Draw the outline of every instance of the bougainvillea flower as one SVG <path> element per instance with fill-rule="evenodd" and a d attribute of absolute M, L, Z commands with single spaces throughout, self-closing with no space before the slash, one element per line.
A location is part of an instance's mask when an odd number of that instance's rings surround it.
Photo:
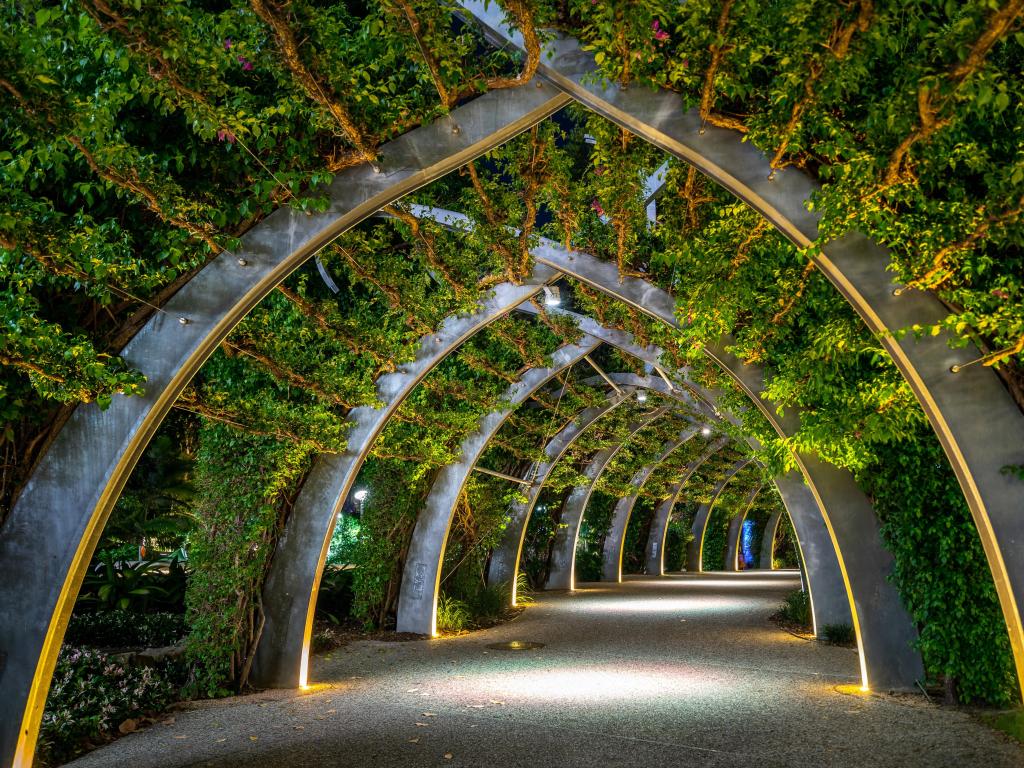
<path fill-rule="evenodd" d="M 232 48 L 233 44 L 233 41 L 229 38 L 228 38 L 224 40 L 224 48 L 227 52 L 228 51 Z"/>
<path fill-rule="evenodd" d="M 1005 290 L 1000 288 L 995 289 L 991 290 L 991 295 L 1003 300 L 1008 300 L 1010 297 L 1009 293 Z"/>
<path fill-rule="evenodd" d="M 598 198 L 594 198 L 591 203 L 591 207 L 600 217 L 605 215 L 603 208 L 597 199 Z"/>
<path fill-rule="evenodd" d="M 230 130 L 220 129 L 217 134 L 218 140 L 222 142 L 226 141 L 229 143 L 234 144 L 236 137 Z"/>
<path fill-rule="evenodd" d="M 243 56 L 239 55 L 237 58 L 238 61 L 242 66 L 243 71 L 248 71 L 253 69 L 253 64 Z"/>
<path fill-rule="evenodd" d="M 660 28 L 660 23 L 658 19 L 654 19 L 651 26 L 654 38 L 659 41 L 663 41 L 669 39 L 669 34 L 664 30 Z"/>

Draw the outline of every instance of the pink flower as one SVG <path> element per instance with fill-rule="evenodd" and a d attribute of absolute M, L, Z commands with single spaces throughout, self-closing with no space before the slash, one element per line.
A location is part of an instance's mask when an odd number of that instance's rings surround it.
<path fill-rule="evenodd" d="M 228 51 L 232 48 L 233 44 L 232 39 L 228 38 L 224 40 L 224 48 L 227 52 Z"/>
<path fill-rule="evenodd" d="M 599 217 L 605 215 L 604 211 L 602 207 L 597 198 L 594 198 L 591 204 L 591 208 L 596 212 Z"/>
<path fill-rule="evenodd" d="M 1002 300 L 1008 300 L 1010 297 L 1009 293 L 1004 289 L 996 288 L 991 291 L 990 294 Z"/>
<path fill-rule="evenodd" d="M 659 41 L 669 40 L 669 34 L 664 30 L 660 28 L 660 23 L 658 19 L 654 19 L 651 26 L 654 38 Z"/>
<path fill-rule="evenodd" d="M 603 174 L 605 170 L 603 166 L 600 165 L 595 168 L 595 174 L 597 175 L 601 175 Z"/>
<path fill-rule="evenodd" d="M 229 130 L 225 129 L 218 130 L 217 136 L 219 141 L 222 142 L 226 141 L 231 144 L 235 143 L 236 138 L 234 134 Z"/>
<path fill-rule="evenodd" d="M 253 64 L 243 56 L 239 55 L 237 58 L 237 60 L 242 66 L 243 71 L 249 71 L 253 69 Z"/>

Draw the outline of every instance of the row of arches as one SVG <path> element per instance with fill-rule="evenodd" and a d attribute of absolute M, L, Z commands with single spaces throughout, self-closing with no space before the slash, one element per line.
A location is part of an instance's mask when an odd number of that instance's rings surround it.
<path fill-rule="evenodd" d="M 575 100 L 691 164 L 747 202 L 798 245 L 809 245 L 817 236 L 815 216 L 803 206 L 815 185 L 795 169 L 769 174 L 766 158 L 727 130 L 701 126 L 697 116 L 680 109 L 675 94 L 620 89 L 595 81 L 593 62 L 571 38 L 552 40 L 539 77 L 519 88 L 483 96 L 386 145 L 376 165 L 365 164 L 345 170 L 332 184 L 329 210 L 311 214 L 281 208 L 244 236 L 240 250 L 217 257 L 156 313 L 125 349 L 125 358 L 148 374 L 144 397 L 117 397 L 109 410 L 80 406 L 54 441 L 5 522 L 0 541 L 0 646 L 4 693 L 0 706 L 0 753 L 17 765 L 29 765 L 52 671 L 74 600 L 100 532 L 135 462 L 184 386 L 239 320 L 291 272 L 339 234 L 390 203 L 494 147 Z M 951 370 L 977 356 L 972 348 L 950 349 L 943 337 L 895 339 L 891 331 L 937 318 L 944 312 L 930 293 L 897 291 L 888 277 L 884 250 L 855 233 L 825 246 L 814 261 L 883 341 L 922 404 L 961 482 L 987 554 L 1015 654 L 1019 678 L 1024 679 L 1024 638 L 1016 596 L 1024 587 L 1024 561 L 1016 545 L 1024 533 L 1019 494 L 1001 468 L 1020 461 L 1024 418 L 992 372 L 977 366 Z M 675 324 L 673 297 L 640 279 L 620 276 L 614 266 L 543 241 L 533 254 L 537 267 L 529 282 L 499 285 L 473 316 L 452 318 L 422 342 L 415 362 L 377 382 L 384 408 L 354 410 L 348 451 L 319 460 L 293 512 L 266 585 L 268 625 L 256 659 L 260 680 L 292 686 L 303 679 L 308 662 L 308 636 L 331 524 L 371 443 L 408 390 L 456 345 L 538 292 L 559 275 L 570 275 L 666 323 Z M 920 661 L 910 646 L 915 630 L 887 576 L 892 564 L 879 539 L 874 510 L 849 473 L 798 452 L 800 472 L 775 479 L 797 531 L 807 568 L 816 617 L 848 615 L 857 631 L 865 685 L 907 688 L 920 675 Z M 799 428 L 799 413 L 778 414 L 763 398 L 763 372 L 729 356 L 725 340 L 704 350 L 741 387 L 783 437 Z M 503 44 L 516 43 L 496 10 L 478 1 L 462 5 Z M 998 435 L 986 426 L 998 422 Z"/>

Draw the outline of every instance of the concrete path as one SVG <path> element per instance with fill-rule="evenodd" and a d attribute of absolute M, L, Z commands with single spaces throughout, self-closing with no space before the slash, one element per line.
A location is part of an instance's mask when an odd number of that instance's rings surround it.
<path fill-rule="evenodd" d="M 631 579 L 620 585 L 592 584 L 572 594 L 544 594 L 520 618 L 496 628 L 455 638 L 406 643 L 358 642 L 313 662 L 314 685 L 306 693 L 278 692 L 201 704 L 175 714 L 173 724 L 160 724 L 122 739 L 72 763 L 77 768 L 308 766 L 579 766 L 589 768 L 667 766 L 945 766 L 1024 767 L 1024 749 L 962 713 L 928 705 L 922 697 L 856 693 L 856 652 L 802 640 L 775 627 L 766 618 L 799 582 L 792 574 L 747 573 Z M 509 640 L 545 643 L 539 650 L 508 652 L 488 648 L 488 644 Z"/>

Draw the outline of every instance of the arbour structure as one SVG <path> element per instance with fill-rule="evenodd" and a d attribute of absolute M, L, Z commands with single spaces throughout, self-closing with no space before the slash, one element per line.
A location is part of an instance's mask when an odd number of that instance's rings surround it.
<path fill-rule="evenodd" d="M 480 96 L 430 125 L 411 132 L 385 146 L 376 165 L 364 163 L 343 171 L 332 187 L 329 210 L 309 215 L 283 207 L 244 235 L 239 250 L 219 255 L 161 308 L 127 346 L 124 356 L 148 375 L 144 397 L 116 397 L 108 410 L 79 405 L 55 439 L 0 530 L 0 644 L 2 685 L 0 757 L 18 766 L 29 765 L 55 659 L 84 572 L 111 507 L 143 449 L 189 379 L 240 319 L 286 276 L 337 235 L 388 204 L 517 134 L 574 99 L 695 167 L 739 197 L 799 246 L 817 239 L 817 220 L 804 204 L 816 186 L 796 169 L 773 172 L 764 156 L 729 130 L 703 125 L 698 115 L 680 110 L 677 95 L 598 83 L 592 58 L 570 37 L 552 41 L 535 80 L 515 89 Z M 965 365 L 980 356 L 972 346 L 951 350 L 942 334 L 921 340 L 891 335 L 897 329 L 936 321 L 946 314 L 936 299 L 923 291 L 897 291 L 886 271 L 886 253 L 863 236 L 853 234 L 823 246 L 814 261 L 883 342 L 927 414 L 960 481 L 989 560 L 1020 677 L 1024 679 L 1024 638 L 1018 604 L 1024 585 L 1024 556 L 1015 546 L 1024 534 L 1019 491 L 1002 468 L 1019 462 L 1024 438 L 1024 417 L 989 369 Z M 828 530 L 847 593 L 868 684 L 866 657 L 877 660 L 881 685 L 907 688 L 920 673 L 919 663 L 908 645 L 914 631 L 892 588 L 878 595 L 860 585 L 885 585 L 891 561 L 880 547 L 874 513 L 849 474 L 799 452 L 795 459 L 809 485 L 801 492 Z M 554 271 L 518 294 L 494 301 L 510 309 L 558 272 L 573 276 L 669 324 L 674 323 L 672 298 L 643 280 L 618 274 L 612 265 L 544 243 L 533 251 L 537 265 Z M 797 431 L 800 416 L 791 410 L 778 417 L 762 397 L 763 373 L 729 356 L 725 343 L 707 347 L 706 353 L 729 373 L 783 437 Z M 502 43 L 518 41 L 505 28 L 497 7 L 469 1 L 462 5 Z M 332 520 L 355 475 L 347 468 L 344 481 L 323 497 L 322 520 Z M 453 324 L 437 343 L 453 344 L 483 326 Z M 290 619 L 307 626 L 316 592 L 312 599 L 298 594 L 298 614 Z M 324 536 L 301 555 L 320 572 Z M 800 540 L 811 581 L 822 550 L 811 550 Z M 431 363 L 410 365 L 402 375 L 421 378 Z M 330 479 L 329 459 L 316 476 Z M 272 578 L 267 587 L 273 595 L 281 589 Z"/>

